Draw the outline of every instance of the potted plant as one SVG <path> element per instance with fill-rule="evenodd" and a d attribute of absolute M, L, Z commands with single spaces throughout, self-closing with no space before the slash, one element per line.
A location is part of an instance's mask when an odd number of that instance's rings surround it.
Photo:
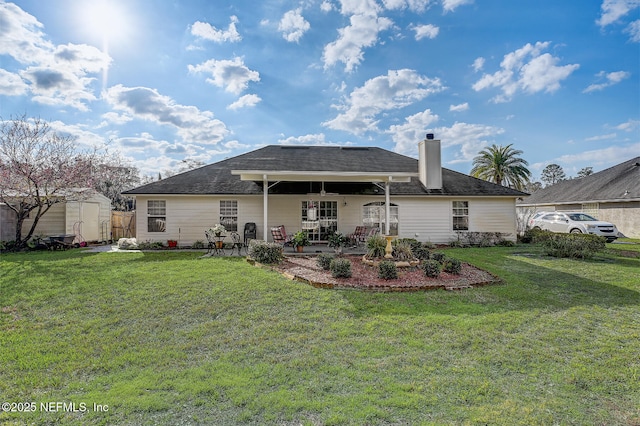
<path fill-rule="evenodd" d="M 177 248 L 178 241 L 176 240 L 168 240 L 167 243 L 169 248 Z"/>
<path fill-rule="evenodd" d="M 217 224 L 210 228 L 210 232 L 212 232 L 215 236 L 219 237 L 222 233 L 226 232 L 226 228 L 221 224 Z"/>
<path fill-rule="evenodd" d="M 310 243 L 310 242 L 306 232 L 302 231 L 297 231 L 293 236 L 291 240 L 292 245 L 295 247 L 298 252 L 303 252 L 303 247 L 311 244 Z"/>
<path fill-rule="evenodd" d="M 335 253 L 338 254 L 342 252 L 342 247 L 346 245 L 348 240 L 346 236 L 339 232 L 335 232 L 330 234 L 328 238 L 328 245 L 330 248 L 334 248 Z"/>

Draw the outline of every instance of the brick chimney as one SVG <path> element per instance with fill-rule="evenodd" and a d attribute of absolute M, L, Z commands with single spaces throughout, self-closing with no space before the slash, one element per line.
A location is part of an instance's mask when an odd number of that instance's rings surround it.
<path fill-rule="evenodd" d="M 442 178 L 441 155 L 441 141 L 434 139 L 433 133 L 428 133 L 426 136 L 426 140 L 419 142 L 419 178 L 422 184 L 428 189 L 442 189 Z"/>

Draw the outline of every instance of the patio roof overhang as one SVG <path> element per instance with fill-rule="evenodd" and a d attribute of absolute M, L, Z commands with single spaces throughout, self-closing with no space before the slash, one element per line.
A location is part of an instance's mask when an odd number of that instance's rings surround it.
<path fill-rule="evenodd" d="M 404 172 L 371 172 L 337 171 L 320 171 L 286 170 L 279 171 L 273 170 L 231 170 L 231 175 L 239 175 L 241 180 L 246 181 L 263 181 L 263 215 L 264 237 L 266 241 L 269 230 L 268 221 L 268 200 L 269 188 L 282 181 L 300 181 L 307 182 L 311 181 L 332 182 L 363 182 L 384 183 L 386 211 L 386 217 L 390 217 L 390 192 L 389 187 L 391 182 L 410 182 L 412 177 L 419 177 L 418 173 Z M 388 234 L 388 223 L 385 222 L 384 234 Z M 273 182 L 270 186 L 269 182 Z"/>
<path fill-rule="evenodd" d="M 346 182 L 410 182 L 411 177 L 418 177 L 418 173 L 398 172 L 363 172 L 341 171 L 302 171 L 286 170 L 282 171 L 266 170 L 232 170 L 231 174 L 240 176 L 241 180 L 246 181 L 294 181 L 299 182 L 303 181 Z"/>

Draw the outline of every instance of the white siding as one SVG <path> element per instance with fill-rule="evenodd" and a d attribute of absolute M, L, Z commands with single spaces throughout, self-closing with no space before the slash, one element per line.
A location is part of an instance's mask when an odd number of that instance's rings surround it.
<path fill-rule="evenodd" d="M 195 240 L 205 240 L 204 231 L 219 222 L 219 200 L 238 200 L 238 232 L 242 234 L 246 222 L 255 222 L 257 227 L 257 239 L 264 239 L 263 230 L 263 195 L 250 196 L 137 196 L 137 241 L 159 241 L 165 243 L 169 239 L 179 240 L 181 245 L 191 245 Z M 395 197 L 391 196 L 391 203 L 398 205 L 399 215 L 399 237 L 415 238 L 421 241 L 442 244 L 450 242 L 456 235 L 452 228 L 452 200 L 469 201 L 469 215 L 470 231 L 483 232 L 500 232 L 510 234 L 510 238 L 515 239 L 515 200 L 500 198 L 463 198 Z M 384 197 L 366 196 L 338 196 L 270 195 L 268 201 L 268 227 L 283 225 L 289 235 L 301 229 L 301 209 L 302 201 L 336 201 L 338 205 L 338 231 L 347 234 L 352 233 L 357 225 L 362 225 L 362 206 L 370 202 L 384 201 Z M 161 233 L 147 233 L 147 203 L 149 199 L 166 201 L 167 214 L 166 231 Z M 267 235 L 267 240 L 271 240 L 271 235 Z"/>
<path fill-rule="evenodd" d="M 39 220 L 33 235 L 58 235 L 67 233 L 65 232 L 66 203 L 59 203 L 53 205 Z M 22 231 L 24 237 L 31 227 L 33 223 L 33 217 L 35 217 L 35 212 L 31 212 L 30 218 L 26 219 L 23 223 Z"/>

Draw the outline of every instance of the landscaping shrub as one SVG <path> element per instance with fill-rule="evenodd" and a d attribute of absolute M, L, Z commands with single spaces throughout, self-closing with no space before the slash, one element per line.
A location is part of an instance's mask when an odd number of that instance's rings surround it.
<path fill-rule="evenodd" d="M 430 259 L 422 261 L 422 269 L 424 273 L 427 277 L 435 278 L 438 277 L 442 269 L 442 264 L 436 260 Z"/>
<path fill-rule="evenodd" d="M 283 248 L 280 244 L 267 242 L 258 240 L 252 240 L 249 245 L 248 252 L 249 256 L 259 263 L 270 264 L 279 263 L 283 258 Z"/>
<path fill-rule="evenodd" d="M 466 231 L 462 232 L 457 232 L 457 238 L 449 242 L 451 247 L 469 247 L 473 246 L 480 247 L 489 247 L 497 245 L 501 245 L 503 241 L 507 241 L 505 238 L 508 234 L 497 232 L 473 232 Z"/>
<path fill-rule="evenodd" d="M 589 234 L 572 234 L 550 233 L 550 235 L 544 235 L 544 238 L 538 239 L 546 254 L 555 257 L 583 259 L 592 258 L 596 253 L 605 249 L 606 245 L 606 239 L 600 236 Z"/>
<path fill-rule="evenodd" d="M 191 248 L 194 249 L 201 249 L 205 248 L 205 245 L 203 241 L 201 240 L 197 240 L 192 244 Z"/>
<path fill-rule="evenodd" d="M 374 235 L 366 240 L 367 254 L 367 258 L 379 258 L 385 256 L 385 249 L 387 244 L 386 240 L 383 236 L 379 235 Z"/>
<path fill-rule="evenodd" d="M 446 258 L 446 256 L 444 253 L 440 252 L 435 252 L 431 254 L 430 259 L 434 260 L 439 263 L 442 264 L 443 264 Z"/>
<path fill-rule="evenodd" d="M 460 260 L 453 258 L 446 258 L 443 264 L 443 269 L 445 272 L 453 274 L 458 275 L 461 273 L 462 265 L 460 261 Z"/>
<path fill-rule="evenodd" d="M 324 253 L 322 253 L 317 256 L 316 262 L 318 266 L 324 270 L 329 270 L 331 266 L 331 262 L 334 258 L 334 256 L 330 254 Z"/>
<path fill-rule="evenodd" d="M 348 259 L 338 258 L 333 258 L 330 263 L 330 267 L 332 274 L 333 278 L 350 278 L 352 274 L 351 267 L 351 263 Z"/>
<path fill-rule="evenodd" d="M 393 256 L 396 260 L 401 261 L 409 261 L 414 259 L 413 251 L 410 242 L 404 241 L 399 241 L 393 248 Z"/>
<path fill-rule="evenodd" d="M 137 247 L 121 246 L 120 242 L 119 244 L 119 248 L 126 249 L 134 249 L 136 248 L 142 250 L 155 250 L 160 249 L 164 247 L 163 243 L 158 241 L 152 241 L 148 240 L 138 243 L 137 242 Z"/>
<path fill-rule="evenodd" d="M 432 248 L 432 244 L 428 243 L 423 243 L 425 244 L 421 244 L 418 246 L 413 248 L 413 253 L 414 257 L 420 260 L 424 260 L 429 259 L 430 255 L 430 248 Z"/>
<path fill-rule="evenodd" d="M 394 279 L 398 279 L 398 273 L 396 264 L 392 261 L 386 260 L 378 263 L 378 277 L 387 280 Z"/>

